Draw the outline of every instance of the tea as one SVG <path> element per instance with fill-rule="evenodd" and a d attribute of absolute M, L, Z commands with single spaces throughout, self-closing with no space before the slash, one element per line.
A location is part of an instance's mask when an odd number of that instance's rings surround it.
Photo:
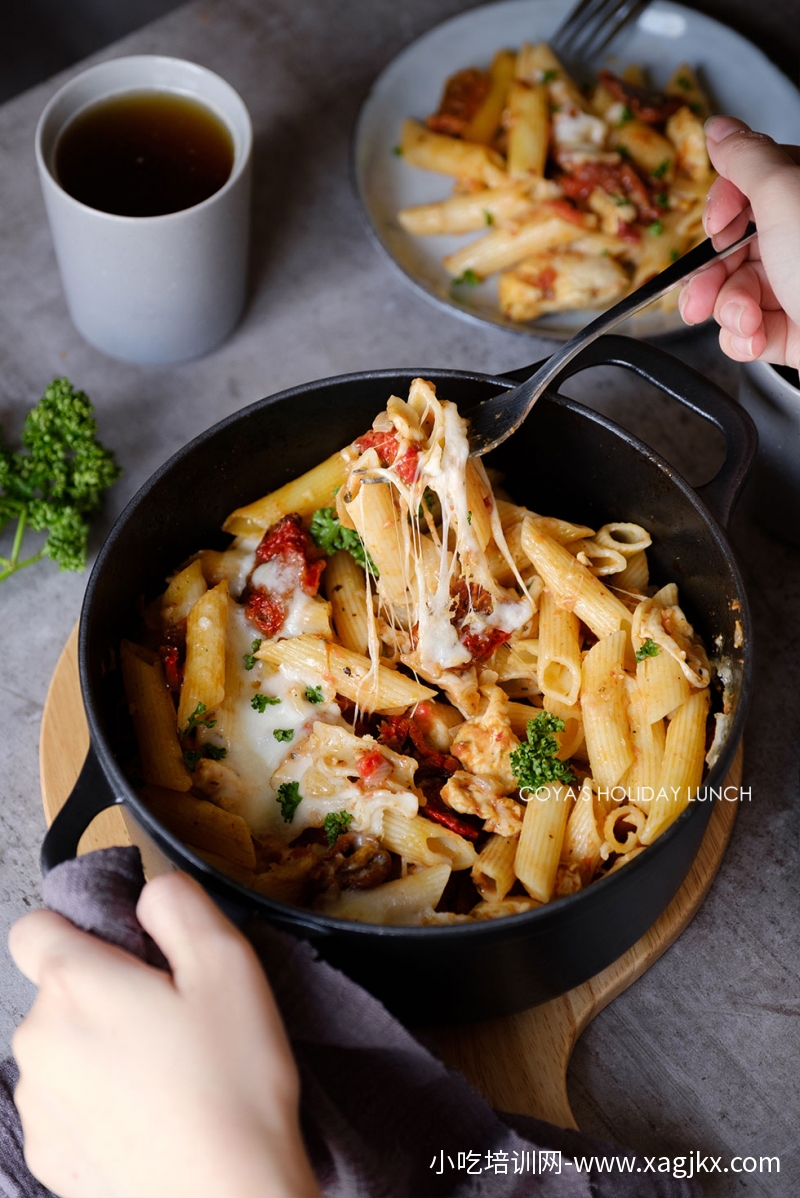
<path fill-rule="evenodd" d="M 54 173 L 62 188 L 85 205 L 112 214 L 137 217 L 157 216 L 183 210 L 202 202 L 220 189 L 231 174 L 234 155 L 233 139 L 227 127 L 208 107 L 192 99 L 167 91 L 128 92 L 97 102 L 77 114 L 60 135 L 55 150 Z"/>

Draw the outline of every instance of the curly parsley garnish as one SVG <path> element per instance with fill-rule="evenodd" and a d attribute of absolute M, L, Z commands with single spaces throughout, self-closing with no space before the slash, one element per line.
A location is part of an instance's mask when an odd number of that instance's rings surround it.
<path fill-rule="evenodd" d="M 558 71 L 554 69 L 547 69 L 542 72 L 540 83 L 545 84 L 556 79 L 558 75 Z"/>
<path fill-rule="evenodd" d="M 553 733 L 565 731 L 565 722 L 549 712 L 543 712 L 527 723 L 527 742 L 523 742 L 510 755 L 511 768 L 520 787 L 528 789 L 533 792 L 550 783 L 572 784 L 575 780 L 575 776 L 567 764 L 557 757 L 559 746 Z"/>
<path fill-rule="evenodd" d="M 479 275 L 472 268 L 467 268 L 461 275 L 453 280 L 453 286 L 459 286 L 463 285 L 474 286 L 480 284 L 481 280 Z"/>
<path fill-rule="evenodd" d="M 334 508 L 320 508 L 314 512 L 310 525 L 309 532 L 316 545 L 329 556 L 341 549 L 346 550 L 358 564 L 369 571 L 375 578 L 379 578 L 379 573 L 372 559 L 366 550 L 360 536 L 356 530 L 346 528 L 341 525 Z"/>
<path fill-rule="evenodd" d="M 324 702 L 324 694 L 321 686 L 312 687 L 310 685 L 305 688 L 305 697 L 311 704 L 319 704 Z"/>
<path fill-rule="evenodd" d="M 273 735 L 277 742 L 289 742 L 293 739 L 294 733 L 294 729 L 273 729 Z"/>
<path fill-rule="evenodd" d="M 619 128 L 633 119 L 633 113 L 627 105 L 622 108 L 616 127 Z"/>
<path fill-rule="evenodd" d="M 281 703 L 280 698 L 272 697 L 262 693 L 256 693 L 251 699 L 251 707 L 258 712 L 263 714 L 268 706 L 274 706 Z"/>
<path fill-rule="evenodd" d="M 216 720 L 202 718 L 207 709 L 205 703 L 199 702 L 194 710 L 190 715 L 186 728 L 178 733 L 181 740 L 189 735 L 201 725 L 209 729 L 215 726 Z"/>
<path fill-rule="evenodd" d="M 21 433 L 23 452 L 14 452 L 6 445 L 0 429 L 0 531 L 9 523 L 16 524 L 9 556 L 0 556 L 0 581 L 48 556 L 62 570 L 82 571 L 86 565 L 88 526 L 86 518 L 100 507 L 104 491 L 121 475 L 112 453 L 97 440 L 93 406 L 84 392 L 76 391 L 66 378 L 55 379 L 26 418 Z M 28 531 L 47 534 L 37 551 L 23 557 L 23 542 Z"/>
<path fill-rule="evenodd" d="M 636 662 L 640 662 L 647 658 L 659 655 L 659 647 L 654 640 L 648 638 L 635 653 Z"/>
<path fill-rule="evenodd" d="M 343 810 L 342 811 L 329 813 L 325 816 L 323 823 L 324 831 L 329 845 L 332 846 L 336 841 L 340 835 L 346 831 L 352 821 L 352 815 Z"/>
<path fill-rule="evenodd" d="M 671 162 L 670 158 L 665 158 L 651 173 L 652 177 L 656 179 L 662 179 L 666 174 L 670 167 Z"/>
<path fill-rule="evenodd" d="M 256 663 L 256 659 L 255 655 L 262 643 L 262 638 L 257 638 L 252 641 L 250 653 L 243 654 L 243 658 L 245 669 L 249 671 L 253 669 Z"/>
<path fill-rule="evenodd" d="M 202 758 L 219 761 L 225 758 L 227 754 L 227 748 L 208 743 L 203 746 L 201 750 L 184 750 L 183 753 L 184 762 L 193 773 Z"/>
<path fill-rule="evenodd" d="M 485 224 L 488 226 L 493 226 L 495 223 L 495 219 L 493 213 L 489 210 L 484 210 Z"/>
<path fill-rule="evenodd" d="M 280 804 L 283 821 L 288 823 L 292 822 L 296 811 L 303 797 L 299 792 L 299 783 L 295 781 L 282 783 L 279 788 L 275 800 Z"/>
<path fill-rule="evenodd" d="M 654 236 L 661 236 L 664 231 L 664 223 L 660 220 L 656 220 L 649 225 L 649 232 Z"/>

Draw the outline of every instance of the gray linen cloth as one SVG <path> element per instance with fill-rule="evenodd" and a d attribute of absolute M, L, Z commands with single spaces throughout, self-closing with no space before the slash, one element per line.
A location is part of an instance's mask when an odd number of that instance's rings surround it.
<path fill-rule="evenodd" d="M 325 1198 L 620 1198 L 699 1198 L 697 1183 L 642 1171 L 643 1161 L 615 1145 L 524 1116 L 494 1113 L 459 1073 L 447 1069 L 368 993 L 316 956 L 310 945 L 262 924 L 248 930 L 266 970 L 292 1042 L 302 1079 L 302 1124 L 308 1150 Z M 135 918 L 135 904 L 144 881 L 138 848 L 107 848 L 58 865 L 44 880 L 44 903 L 84 929 L 164 969 L 163 955 Z M 0 1193 L 7 1198 L 53 1198 L 24 1165 L 21 1127 L 12 1096 L 18 1075 L 13 1059 L 0 1063 Z M 574 1156 L 634 1158 L 631 1170 L 577 1172 Z"/>

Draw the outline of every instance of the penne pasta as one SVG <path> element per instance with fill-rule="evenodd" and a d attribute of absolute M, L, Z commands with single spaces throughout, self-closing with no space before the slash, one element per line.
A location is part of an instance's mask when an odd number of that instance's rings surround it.
<path fill-rule="evenodd" d="M 552 896 L 567 822 L 572 806 L 572 800 L 566 786 L 546 786 L 527 803 L 515 859 L 515 870 L 517 877 L 531 897 L 543 903 L 549 902 Z"/>
<path fill-rule="evenodd" d="M 237 509 L 228 517 L 223 526 L 223 530 L 235 536 L 248 536 L 259 535 L 288 513 L 297 513 L 303 516 L 311 516 L 316 509 L 330 505 L 333 501 L 336 490 L 346 480 L 347 466 L 340 453 L 336 453 L 312 469 L 261 499 Z"/>
<path fill-rule="evenodd" d="M 338 639 L 344 647 L 362 655 L 368 654 L 369 636 L 364 571 L 347 551 L 339 550 L 328 560 L 324 577 L 326 590 L 331 605 L 332 617 Z"/>
<path fill-rule="evenodd" d="M 149 785 L 140 793 L 149 811 L 176 836 L 194 847 L 212 852 L 234 865 L 249 869 L 255 869 L 256 859 L 252 837 L 248 825 L 242 817 L 201 799 L 156 785 Z"/>
<path fill-rule="evenodd" d="M 368 658 L 343 647 L 314 636 L 302 635 L 295 638 L 264 643 L 255 654 L 257 658 L 275 667 L 285 665 L 293 670 L 323 676 L 337 692 L 356 703 L 366 711 L 385 713 L 401 711 L 418 702 L 435 697 L 435 691 L 414 681 L 406 675 L 381 665 L 374 670 Z"/>
<path fill-rule="evenodd" d="M 471 874 L 472 880 L 483 900 L 498 902 L 504 899 L 516 881 L 515 862 L 519 838 L 515 836 L 504 836 L 492 834 L 473 864 Z"/>
<path fill-rule="evenodd" d="M 609 789 L 615 786 L 632 763 L 634 757 L 627 708 L 626 677 L 624 670 L 626 647 L 626 635 L 624 631 L 618 631 L 600 639 L 586 655 L 583 661 L 581 706 L 584 731 L 593 776 L 601 786 Z"/>
<path fill-rule="evenodd" d="M 552 698 L 569 707 L 576 705 L 581 684 L 581 662 L 578 621 L 574 613 L 558 605 L 550 592 L 545 590 L 541 596 L 537 670 L 539 682 L 545 699 Z"/>
<path fill-rule="evenodd" d="M 663 758 L 657 793 L 648 807 L 646 824 L 640 838 L 644 845 L 651 844 L 681 813 L 695 796 L 702 780 L 705 750 L 706 725 L 709 703 L 708 688 L 695 692 L 680 706 L 668 725 Z"/>
<path fill-rule="evenodd" d="M 188 614 L 186 634 L 186 661 L 183 684 L 177 714 L 178 729 L 187 728 L 191 715 L 199 709 L 211 713 L 222 701 L 225 694 L 225 669 L 226 633 L 228 614 L 228 580 L 224 580 L 211 590 L 205 592 L 195 603 Z"/>
<path fill-rule="evenodd" d="M 147 660 L 138 646 L 124 639 L 121 645 L 120 654 L 121 669 L 126 697 L 140 751 L 142 774 L 146 783 L 181 792 L 191 787 L 191 776 L 184 762 L 175 724 L 175 709 L 166 684 L 162 667 L 158 658 Z"/>
<path fill-rule="evenodd" d="M 702 239 L 702 201 L 714 176 L 706 152 L 702 124 L 709 111 L 708 102 L 689 66 L 676 70 L 663 94 L 646 85 L 640 64 L 628 65 L 619 76 L 604 69 L 591 92 L 580 88 L 546 42 L 497 51 L 488 70 L 468 67 L 446 80 L 439 109 L 423 122 L 406 120 L 397 150 L 407 165 L 450 175 L 455 182 L 452 196 L 400 211 L 399 224 L 412 235 L 485 233 L 443 258 L 445 268 L 458 285 L 452 296 L 468 303 L 460 284 L 475 284 L 497 273 L 498 308 L 507 321 L 526 324 L 554 313 L 606 307 L 668 265 Z M 674 293 L 658 302 L 663 312 L 676 304 Z M 702 179 L 705 191 L 693 201 L 688 194 Z"/>
<path fill-rule="evenodd" d="M 631 614 L 621 601 L 610 591 L 584 566 L 575 560 L 566 548 L 541 531 L 534 520 L 527 518 L 523 523 L 522 546 L 558 603 L 568 610 L 572 611 L 599 637 L 607 636 L 621 628 L 630 629 Z"/>
<path fill-rule="evenodd" d="M 475 144 L 434 132 L 414 120 L 406 120 L 403 124 L 400 146 L 404 157 L 411 165 L 468 180 L 477 180 L 489 187 L 501 186 L 508 181 L 501 157 L 486 145 Z"/>
<path fill-rule="evenodd" d="M 337 918 L 384 925 L 420 923 L 426 915 L 432 914 L 440 899 L 451 872 L 449 864 L 437 864 L 383 885 L 373 890 L 344 890 L 336 900 L 330 902 L 321 908 L 326 915 Z"/>

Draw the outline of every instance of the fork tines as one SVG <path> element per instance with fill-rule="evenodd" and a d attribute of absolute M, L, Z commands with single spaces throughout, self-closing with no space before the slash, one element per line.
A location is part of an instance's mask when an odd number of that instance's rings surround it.
<path fill-rule="evenodd" d="M 580 0 L 550 40 L 553 49 L 559 56 L 576 61 L 591 59 L 607 46 L 626 24 L 635 19 L 647 6 L 648 0 Z"/>

